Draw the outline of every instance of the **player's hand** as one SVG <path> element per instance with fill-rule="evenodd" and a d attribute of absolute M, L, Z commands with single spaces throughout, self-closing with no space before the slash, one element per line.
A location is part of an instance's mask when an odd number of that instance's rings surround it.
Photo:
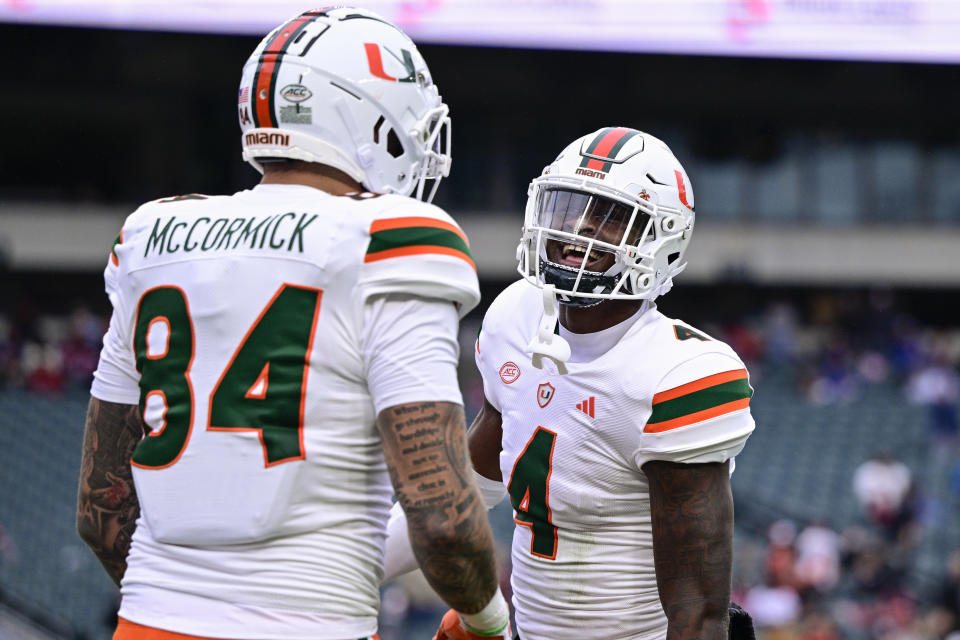
<path fill-rule="evenodd" d="M 756 640 L 756 636 L 751 616 L 738 604 L 731 602 L 728 609 L 729 621 L 729 631 L 728 636 L 729 640 Z"/>
<path fill-rule="evenodd" d="M 467 630 L 464 626 L 460 617 L 456 611 L 451 609 L 445 615 L 433 640 L 513 640 L 509 623 L 500 634 L 489 636 L 478 635 Z"/>

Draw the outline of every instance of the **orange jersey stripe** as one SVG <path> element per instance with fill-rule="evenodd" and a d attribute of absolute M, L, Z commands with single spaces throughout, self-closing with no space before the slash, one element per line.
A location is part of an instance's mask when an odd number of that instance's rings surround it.
<path fill-rule="evenodd" d="M 425 217 L 405 217 L 399 218 L 377 220 L 372 223 L 370 230 L 371 234 L 381 231 L 411 227 L 429 227 L 443 229 L 455 233 L 469 246 L 469 242 L 466 236 L 460 228 L 454 225 L 444 221 Z"/>
<path fill-rule="evenodd" d="M 464 253 L 456 249 L 441 246 L 429 245 L 415 245 L 413 246 L 403 247 L 370 253 L 365 256 L 364 261 L 366 263 L 387 259 L 414 255 L 429 254 L 438 254 L 451 256 L 459 258 L 467 262 L 476 272 L 476 266 L 472 259 Z"/>
<path fill-rule="evenodd" d="M 138 624 L 127 620 L 119 617 L 116 630 L 113 636 L 113 640 L 215 640 L 198 636 L 183 634 Z"/>
<path fill-rule="evenodd" d="M 698 422 L 743 409 L 747 408 L 750 402 L 750 398 L 744 398 L 704 410 L 662 422 L 656 423 L 649 423 L 645 426 L 644 433 L 658 433 L 689 425 Z"/>
<path fill-rule="evenodd" d="M 735 380 L 747 378 L 747 373 L 745 369 L 739 369 L 720 373 L 705 377 L 668 390 L 663 391 L 654 395 L 652 402 L 654 405 L 716 385 Z"/>
<path fill-rule="evenodd" d="M 127 620 L 121 617 L 118 620 L 117 628 L 111 640 L 219 640 L 214 638 L 203 637 L 183 634 L 141 625 Z M 371 640 L 380 640 L 379 635 L 375 634 L 371 636 Z"/>

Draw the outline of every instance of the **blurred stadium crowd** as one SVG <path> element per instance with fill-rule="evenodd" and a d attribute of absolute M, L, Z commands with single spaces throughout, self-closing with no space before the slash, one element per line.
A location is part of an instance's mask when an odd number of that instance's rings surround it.
<path fill-rule="evenodd" d="M 897 280 L 893 290 L 869 289 L 868 284 L 891 284 L 866 266 L 834 258 L 839 280 L 811 281 L 805 269 L 768 279 L 732 261 L 722 273 L 686 284 L 698 261 L 698 244 L 714 230 L 766 227 L 779 234 L 855 232 L 846 249 L 853 250 L 866 228 L 899 242 L 917 230 L 948 236 L 960 226 L 960 130 L 955 125 L 960 86 L 954 66 L 542 51 L 433 45 L 424 49 L 456 121 L 455 167 L 436 201 L 467 224 L 495 213 L 520 214 L 528 182 L 563 141 L 609 122 L 642 127 L 669 141 L 690 172 L 698 198 L 698 231 L 689 254 L 691 269 L 659 306 L 727 342 L 742 356 L 751 372 L 757 428 L 739 457 L 733 479 L 736 514 L 734 598 L 752 612 L 762 638 L 777 640 L 960 640 L 960 314 L 950 305 L 957 279 Z M 235 105 L 237 70 L 254 42 L 249 37 L 0 25 L 0 39 L 14 60 L 28 50 L 31 63 L 0 65 L 7 99 L 0 102 L 6 120 L 5 147 L 23 152 L 0 154 L 0 213 L 50 219 L 51 227 L 76 218 L 76 205 L 130 207 L 139 201 L 190 191 L 225 193 L 248 187 L 256 177 L 240 160 Z M 64 268 L 59 262 L 75 238 L 37 234 L 31 247 L 53 247 L 53 259 L 16 262 L 32 250 L 0 241 L 0 605 L 39 621 L 38 638 L 108 639 L 115 620 L 116 590 L 76 533 L 74 523 L 81 434 L 90 381 L 109 319 L 97 262 Z M 383 590 L 381 640 L 429 638 L 445 608 L 414 574 Z M 483 388 L 471 358 L 481 316 L 478 309 L 461 324 L 461 384 L 469 420 L 483 403 Z M 491 512 L 507 584 L 512 512 L 506 501 Z M 513 272 L 511 234 L 501 272 L 480 277 L 497 279 Z M 506 282 L 482 282 L 484 308 Z M 883 253 L 879 261 L 901 264 L 901 254 Z M 114 231 L 102 239 L 105 254 Z M 854 3 L 809 3 L 843 7 Z"/>
<path fill-rule="evenodd" d="M 764 638 L 817 640 L 840 638 L 917 639 L 960 637 L 960 552 L 955 525 L 960 516 L 960 451 L 958 447 L 958 405 L 960 401 L 960 331 L 926 326 L 901 308 L 892 292 L 812 293 L 794 301 L 776 300 L 741 315 L 730 312 L 722 322 L 702 322 L 703 329 L 733 344 L 753 372 L 759 429 L 741 456 L 734 478 L 737 518 L 735 596 L 752 613 Z M 882 437 L 861 443 L 862 456 L 843 452 L 844 471 L 839 475 L 823 471 L 828 493 L 846 495 L 835 511 L 807 510 L 789 497 L 755 500 L 758 481 L 775 483 L 769 445 L 762 440 L 765 431 L 782 440 L 785 426 L 777 423 L 782 406 L 797 405 L 829 417 L 843 407 L 852 407 L 859 421 L 870 423 L 876 414 L 863 408 L 878 399 L 907 408 L 917 440 L 904 447 Z M 68 397 L 82 398 L 88 387 L 109 318 L 79 304 L 64 314 L 41 314 L 31 302 L 21 300 L 16 308 L 0 311 L 0 388 L 6 397 L 19 396 L 42 402 Z M 385 590 L 382 639 L 410 637 L 411 630 L 427 631 L 444 609 L 414 577 Z M 482 401 L 482 386 L 470 357 L 479 316 L 471 316 L 462 326 L 462 381 L 468 416 L 475 414 Z M 491 513 L 506 563 L 513 520 L 506 502 Z M 22 541 L 0 528 L 0 562 L 8 566 L 29 560 L 17 551 Z M 796 466 L 784 470 L 797 483 L 804 462 L 798 450 Z M 57 427 L 80 432 L 83 426 L 79 420 Z M 839 445 L 826 439 L 813 446 L 828 450 Z M 112 601 L 103 602 L 102 616 L 109 618 Z M 939 539 L 931 556 L 929 540 Z"/>

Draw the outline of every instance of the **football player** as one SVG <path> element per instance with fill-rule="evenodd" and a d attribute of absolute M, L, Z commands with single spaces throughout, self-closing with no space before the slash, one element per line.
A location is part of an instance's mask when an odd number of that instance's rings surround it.
<path fill-rule="evenodd" d="M 243 69 L 238 99 L 243 157 L 264 174 L 259 186 L 228 196 L 184 195 L 146 203 L 126 220 L 105 269 L 105 282 L 114 310 L 95 377 L 86 425 L 78 503 L 78 529 L 122 591 L 116 638 L 353 639 L 375 637 L 386 525 L 394 492 L 409 520 L 419 563 L 433 587 L 471 626 L 492 634 L 505 631 L 508 607 L 497 585 L 492 538 L 480 495 L 469 471 L 463 413 L 456 375 L 458 320 L 479 302 L 478 284 L 467 240 L 450 215 L 426 202 L 450 167 L 449 113 L 417 48 L 400 30 L 376 14 L 357 9 L 337 8 L 305 12 L 275 29 L 255 49 Z"/>
<path fill-rule="evenodd" d="M 610 126 L 575 140 L 532 182 L 518 255 L 521 280 L 508 287 L 490 306 L 476 344 L 476 360 L 484 381 L 485 403 L 468 433 L 471 457 L 488 508 L 508 494 L 516 519 L 512 548 L 512 581 L 518 634 L 523 640 L 727 638 L 731 572 L 733 516 L 730 476 L 734 459 L 755 427 L 749 407 L 752 390 L 744 364 L 730 347 L 701 330 L 658 312 L 654 300 L 672 287 L 672 280 L 685 266 L 684 255 L 694 227 L 694 199 L 688 176 L 666 144 L 651 135 L 628 128 Z M 444 618 L 436 640 L 483 637 L 464 617 L 450 611 Z M 414 567 L 408 552 L 391 537 L 387 562 L 387 578 Z M 403 516 L 397 511 L 389 524 L 393 537 L 403 538 Z"/>

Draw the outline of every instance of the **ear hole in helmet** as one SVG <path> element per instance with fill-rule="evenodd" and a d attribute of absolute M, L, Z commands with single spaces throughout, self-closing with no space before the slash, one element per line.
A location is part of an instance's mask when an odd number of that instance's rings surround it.
<path fill-rule="evenodd" d="M 647 173 L 646 176 L 649 180 L 655 184 L 662 185 L 666 186 L 669 183 L 662 182 L 653 177 L 652 173 Z"/>
<path fill-rule="evenodd" d="M 385 121 L 385 118 L 382 114 L 374 125 L 373 130 L 373 139 L 374 143 L 379 143 L 379 135 L 381 127 Z"/>
<path fill-rule="evenodd" d="M 392 128 L 391 128 L 387 135 L 387 149 L 388 153 L 395 158 L 402 156 L 404 152 L 403 147 L 398 136 Z"/>
<path fill-rule="evenodd" d="M 670 265 L 677 261 L 680 257 L 680 253 L 679 252 L 675 252 L 668 255 L 667 264 Z"/>

